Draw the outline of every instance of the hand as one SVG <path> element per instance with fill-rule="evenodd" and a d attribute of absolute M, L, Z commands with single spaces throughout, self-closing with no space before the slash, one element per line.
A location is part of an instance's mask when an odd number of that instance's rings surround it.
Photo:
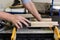
<path fill-rule="evenodd" d="M 20 28 L 22 28 L 22 23 L 26 25 L 28 28 L 29 25 L 27 24 L 31 22 L 29 21 L 23 17 L 19 15 L 20 16 L 15 15 L 11 18 L 11 22 L 19 29 Z"/>
<path fill-rule="evenodd" d="M 30 23 L 28 20 L 23 17 L 19 15 L 20 16 L 9 14 L 10 13 L 0 12 L 0 19 L 1 19 L 5 20 L 10 21 L 18 28 L 22 28 L 22 23 L 27 26 L 29 26 L 28 23 Z"/>

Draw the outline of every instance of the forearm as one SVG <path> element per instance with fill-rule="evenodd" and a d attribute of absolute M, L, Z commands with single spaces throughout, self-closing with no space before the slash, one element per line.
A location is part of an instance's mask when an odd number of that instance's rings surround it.
<path fill-rule="evenodd" d="M 8 13 L 2 12 L 0 12 L 0 19 L 7 20 L 7 21 L 11 21 L 11 20 L 14 15 Z"/>
<path fill-rule="evenodd" d="M 35 6 L 32 2 L 32 1 L 27 2 L 29 3 L 23 3 L 26 8 L 30 11 L 35 18 L 39 21 L 41 20 L 41 16 L 38 12 Z"/>

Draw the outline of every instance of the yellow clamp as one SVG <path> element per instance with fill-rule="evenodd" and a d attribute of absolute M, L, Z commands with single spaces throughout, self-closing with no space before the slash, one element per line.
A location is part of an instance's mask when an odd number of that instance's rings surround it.
<path fill-rule="evenodd" d="M 54 28 L 52 29 L 52 24 L 51 23 L 49 28 L 50 28 L 50 30 L 53 30 L 55 36 L 54 36 L 55 37 L 55 40 L 59 40 L 60 39 L 60 33 L 59 33 L 59 30 L 57 26 L 54 26 Z M 54 30 L 53 29 L 54 29 Z"/>
<path fill-rule="evenodd" d="M 50 28 L 49 26 L 50 30 L 53 30 L 55 36 L 55 40 L 59 40 L 60 39 L 60 35 L 59 30 L 57 26 L 54 26 L 54 30 L 52 29 L 52 25 L 50 23 Z"/>
<path fill-rule="evenodd" d="M 12 33 L 11 40 L 16 40 L 16 29 L 17 31 L 16 27 L 14 27 Z"/>
<path fill-rule="evenodd" d="M 59 30 L 57 26 L 55 26 L 54 33 L 56 36 L 55 35 L 55 40 L 59 40 L 60 38 L 60 34 Z"/>

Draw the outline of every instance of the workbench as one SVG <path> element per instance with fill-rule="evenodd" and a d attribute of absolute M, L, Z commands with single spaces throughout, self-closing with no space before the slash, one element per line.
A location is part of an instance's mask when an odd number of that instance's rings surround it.
<path fill-rule="evenodd" d="M 49 30 L 37 29 L 20 29 L 18 30 L 17 31 L 17 40 L 20 40 L 18 39 L 23 40 L 41 40 L 39 39 L 44 40 L 53 40 L 54 38 L 54 36 L 53 31 Z M 6 32 L 8 31 L 3 31 L 1 32 L 0 33 L 0 39 L 5 40 L 10 40 L 11 39 L 10 35 L 11 37 L 11 31 Z"/>

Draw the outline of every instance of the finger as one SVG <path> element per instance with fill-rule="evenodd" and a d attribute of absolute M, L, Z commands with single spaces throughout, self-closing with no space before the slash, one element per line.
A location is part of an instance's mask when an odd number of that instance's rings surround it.
<path fill-rule="evenodd" d="M 21 18 L 24 20 L 29 23 L 31 22 L 25 18 Z"/>
<path fill-rule="evenodd" d="M 15 26 L 19 29 L 21 28 L 18 26 L 19 25 L 15 23 Z"/>
<path fill-rule="evenodd" d="M 28 23 L 23 20 L 19 20 L 28 27 L 29 26 Z"/>
<path fill-rule="evenodd" d="M 30 23 L 30 21 L 23 17 L 21 17 L 18 19 L 22 19 L 29 23 Z"/>
<path fill-rule="evenodd" d="M 29 20 L 25 19 L 23 20 L 26 22 L 27 22 L 29 26 L 27 27 L 31 26 L 31 22 Z"/>
<path fill-rule="evenodd" d="M 18 25 L 22 28 L 22 24 L 19 22 L 18 21 Z"/>

